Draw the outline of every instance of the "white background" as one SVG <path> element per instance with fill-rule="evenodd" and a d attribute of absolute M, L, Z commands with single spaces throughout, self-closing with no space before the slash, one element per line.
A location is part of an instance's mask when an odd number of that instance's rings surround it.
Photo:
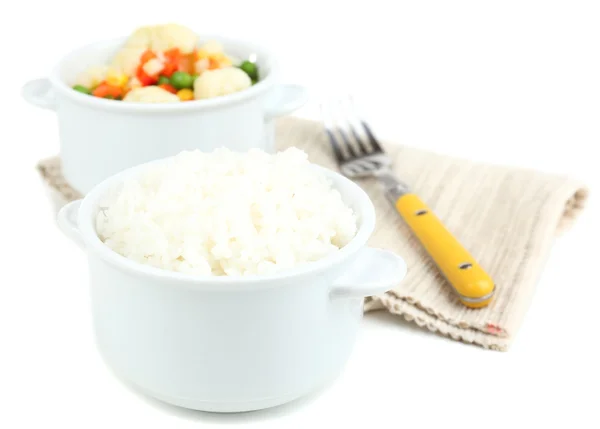
<path fill-rule="evenodd" d="M 377 1 L 281 1 L 173 1 L 149 2 L 104 0 L 100 2 L 53 0 L 9 3 L 0 14 L 3 81 L 0 122 L 3 133 L 1 234 L 0 359 L 0 428 L 59 426 L 65 428 L 162 428 L 223 427 L 306 428 L 318 424 L 343 428 L 352 423 L 384 428 L 541 426 L 552 423 L 566 427 L 599 427 L 598 404 L 600 317 L 597 308 L 599 294 L 598 250 L 600 209 L 594 194 L 600 184 L 598 148 L 600 136 L 600 4 L 596 1 Z M 135 26 L 176 20 L 202 32 L 218 32 L 255 39 L 269 45 L 279 54 L 287 81 L 306 84 L 313 92 L 312 103 L 298 114 L 314 117 L 317 101 L 327 92 L 354 92 L 379 137 L 396 139 L 400 143 L 480 160 L 524 166 L 578 177 L 593 189 L 589 206 L 569 233 L 557 240 L 523 326 L 509 352 L 493 352 L 455 342 L 427 332 L 389 315 L 367 315 L 349 365 L 336 383 L 318 395 L 270 411 L 237 415 L 211 415 L 168 407 L 130 391 L 105 368 L 94 347 L 89 310 L 85 256 L 56 230 L 51 206 L 34 167 L 40 158 L 58 153 L 57 124 L 53 114 L 27 105 L 19 96 L 20 87 L 26 80 L 47 74 L 58 59 L 74 47 L 96 40 L 128 34 Z"/>

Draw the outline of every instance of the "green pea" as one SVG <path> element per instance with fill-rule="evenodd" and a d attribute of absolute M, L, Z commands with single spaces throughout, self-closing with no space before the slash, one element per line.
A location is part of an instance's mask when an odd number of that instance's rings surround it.
<path fill-rule="evenodd" d="M 189 74 L 185 72 L 178 71 L 172 74 L 170 79 L 170 83 L 177 89 L 183 89 L 187 88 L 191 89 L 193 86 L 193 77 Z"/>
<path fill-rule="evenodd" d="M 166 84 L 170 84 L 170 79 L 168 77 L 164 76 L 160 76 L 158 80 L 158 85 Z"/>
<path fill-rule="evenodd" d="M 247 61 L 242 62 L 239 68 L 243 70 L 251 79 L 258 80 L 258 68 L 256 64 L 252 62 L 245 60 Z"/>
<path fill-rule="evenodd" d="M 92 92 L 92 90 L 82 85 L 76 85 L 72 88 L 75 90 L 84 94 L 90 95 Z"/>

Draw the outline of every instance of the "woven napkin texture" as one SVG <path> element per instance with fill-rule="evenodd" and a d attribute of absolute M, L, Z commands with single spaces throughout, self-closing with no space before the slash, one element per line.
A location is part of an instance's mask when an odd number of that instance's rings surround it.
<path fill-rule="evenodd" d="M 380 296 L 368 297 L 365 301 L 365 312 L 384 309 L 431 331 L 438 332 L 453 339 L 495 350 L 506 351 L 517 332 L 533 296 L 538 277 L 555 236 L 567 227 L 583 207 L 588 191 L 581 183 L 570 179 L 529 170 L 477 163 L 383 142 L 393 161 L 393 169 L 430 207 L 448 228 L 489 273 L 496 283 L 496 297 L 487 308 L 469 309 L 460 303 L 436 267 L 384 195 L 378 183 L 370 179 L 361 179 L 358 183 L 371 197 L 376 209 L 377 224 L 368 245 L 393 250 L 407 260 L 408 275 L 392 290 Z M 327 139 L 320 123 L 289 117 L 278 120 L 276 127 L 277 150 L 293 146 L 304 149 L 313 163 L 337 170 Z M 64 203 L 80 197 L 62 177 L 59 156 L 40 161 L 38 169 L 45 181 Z"/>

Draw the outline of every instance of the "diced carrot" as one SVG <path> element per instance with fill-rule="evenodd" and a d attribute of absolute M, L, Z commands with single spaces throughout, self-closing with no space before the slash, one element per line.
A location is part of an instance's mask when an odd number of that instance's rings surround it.
<path fill-rule="evenodd" d="M 169 78 L 174 72 L 179 70 L 179 63 L 182 56 L 179 48 L 173 48 L 163 52 L 165 59 L 165 64 L 164 68 L 161 72 L 161 74 Z"/>
<path fill-rule="evenodd" d="M 110 96 L 115 99 L 121 97 L 123 94 L 123 89 L 117 86 L 106 84 L 108 83 L 104 82 L 97 86 L 91 94 L 97 97 L 104 98 Z"/>
<path fill-rule="evenodd" d="M 156 54 L 152 51 L 150 50 L 146 50 L 142 55 L 140 59 L 141 64 L 143 64 L 150 60 L 154 58 L 156 58 Z"/>
<path fill-rule="evenodd" d="M 208 69 L 211 70 L 219 69 L 221 64 L 220 63 L 217 59 L 213 57 L 209 57 L 208 60 L 209 60 L 209 64 Z"/>
<path fill-rule="evenodd" d="M 148 86 L 157 83 L 158 79 L 158 75 L 156 76 L 151 76 L 147 75 L 143 69 L 143 66 L 140 64 L 137 69 L 136 76 L 142 85 L 143 86 Z"/>
<path fill-rule="evenodd" d="M 159 87 L 166 90 L 167 91 L 172 93 L 175 94 L 177 93 L 177 89 L 171 85 L 169 84 L 160 84 Z"/>
<path fill-rule="evenodd" d="M 181 55 L 179 48 L 173 48 L 166 51 L 164 51 L 163 55 L 168 59 L 174 61 L 178 59 Z"/>
<path fill-rule="evenodd" d="M 176 71 L 177 71 L 177 63 L 171 62 L 166 62 L 162 71 L 161 70 L 161 75 L 163 75 L 167 77 L 171 77 L 172 74 Z"/>
<path fill-rule="evenodd" d="M 102 98 L 109 93 L 108 92 L 107 84 L 102 83 L 96 87 L 92 92 L 92 95 L 98 97 Z"/>
<path fill-rule="evenodd" d="M 142 86 L 146 86 L 154 84 L 158 81 L 158 76 L 155 77 L 147 75 L 143 69 L 144 64 L 153 59 L 157 57 L 155 53 L 150 50 L 146 50 L 142 55 L 140 59 L 140 63 L 138 67 L 136 72 L 136 76 L 142 85 Z"/>
<path fill-rule="evenodd" d="M 177 70 L 179 71 L 183 71 L 189 73 L 194 73 L 195 69 L 194 65 L 195 63 L 195 54 L 192 53 L 192 54 L 181 56 L 178 62 L 177 66 Z"/>

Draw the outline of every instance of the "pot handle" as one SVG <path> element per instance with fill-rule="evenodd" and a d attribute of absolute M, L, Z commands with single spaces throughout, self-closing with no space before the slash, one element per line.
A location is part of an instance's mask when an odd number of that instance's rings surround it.
<path fill-rule="evenodd" d="M 45 109 L 56 110 L 56 102 L 50 81 L 46 78 L 42 78 L 29 81 L 23 86 L 21 91 L 23 98 L 31 104 Z"/>
<path fill-rule="evenodd" d="M 390 290 L 401 282 L 407 273 L 407 267 L 405 262 L 401 257 L 390 251 L 381 249 L 367 247 L 361 250 L 355 261 L 355 265 L 358 269 L 352 269 L 342 275 L 342 277 L 336 281 L 331 290 L 331 297 L 336 299 L 341 298 L 361 298 L 378 295 Z"/>
<path fill-rule="evenodd" d="M 71 202 L 62 207 L 59 211 L 57 217 L 57 223 L 62 232 L 79 246 L 84 249 L 85 247 L 77 222 L 77 214 L 82 200 L 80 199 Z"/>
<path fill-rule="evenodd" d="M 269 120 L 289 114 L 303 106 L 309 100 L 308 90 L 303 86 L 291 84 L 281 84 L 274 87 L 271 94 L 268 99 L 265 112 L 265 119 Z"/>

